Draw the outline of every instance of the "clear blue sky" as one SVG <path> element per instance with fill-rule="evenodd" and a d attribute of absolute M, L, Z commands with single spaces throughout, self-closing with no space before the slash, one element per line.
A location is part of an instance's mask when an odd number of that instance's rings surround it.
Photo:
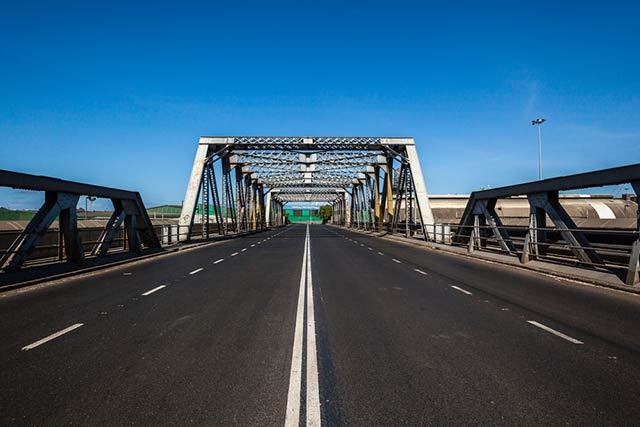
<path fill-rule="evenodd" d="M 26 0 L 0 5 L 0 168 L 138 190 L 148 205 L 181 202 L 199 135 L 223 134 L 298 135 L 384 135 L 416 137 L 430 193 L 465 193 L 489 185 L 493 187 L 537 178 L 537 145 L 533 117 L 546 117 L 543 132 L 545 176 L 552 176 L 640 162 L 640 2 L 539 1 L 535 2 L 304 2 L 139 2 L 34 2 Z M 28 207 L 30 195 L 0 192 L 0 205 Z"/>

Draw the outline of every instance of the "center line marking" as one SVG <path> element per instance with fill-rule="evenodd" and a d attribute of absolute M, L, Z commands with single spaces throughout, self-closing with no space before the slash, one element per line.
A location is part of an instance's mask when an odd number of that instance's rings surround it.
<path fill-rule="evenodd" d="M 231 254 L 231 257 L 233 257 L 239 254 L 238 252 L 235 252 Z"/>
<path fill-rule="evenodd" d="M 144 296 L 147 296 L 155 292 L 160 290 L 161 289 L 166 287 L 166 285 L 161 285 L 142 294 L 140 295 Z"/>
<path fill-rule="evenodd" d="M 37 341 L 22 348 L 23 352 L 24 351 L 30 350 L 43 344 L 65 334 L 74 330 L 84 325 L 81 323 L 77 323 L 62 330 L 57 332 Z"/>
<path fill-rule="evenodd" d="M 189 273 L 191 275 L 193 275 L 203 270 L 205 268 L 199 268 Z"/>
<path fill-rule="evenodd" d="M 403 263 L 402 262 L 394 258 L 392 260 L 395 262 L 401 264 L 399 263 Z"/>
<path fill-rule="evenodd" d="M 429 274 L 419 269 L 415 269 L 413 270 L 423 275 L 427 275 Z"/>
<path fill-rule="evenodd" d="M 472 293 L 466 290 L 456 286 L 452 285 L 450 285 L 450 287 L 458 291 L 468 295 L 472 295 Z"/>
<path fill-rule="evenodd" d="M 292 357 L 285 423 L 285 427 L 298 427 L 300 423 L 300 416 L 302 381 L 302 367 L 303 357 L 306 357 L 306 382 L 305 386 L 306 392 L 306 426 L 321 426 L 316 341 L 311 262 L 310 249 L 310 239 L 309 228 L 307 224 L 300 282 Z M 306 326 L 306 356 L 303 352 L 304 330 Z M 304 319 L 305 307 L 307 315 L 307 321 L 305 326 Z"/>
<path fill-rule="evenodd" d="M 527 320 L 528 323 L 533 325 L 566 340 L 574 344 L 580 344 L 578 345 L 584 344 L 583 342 L 573 338 L 558 331 L 542 324 L 535 321 L 529 320 Z"/>

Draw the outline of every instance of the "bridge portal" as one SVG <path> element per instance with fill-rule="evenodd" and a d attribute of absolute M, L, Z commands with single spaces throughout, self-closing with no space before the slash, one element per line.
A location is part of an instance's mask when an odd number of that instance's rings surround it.
<path fill-rule="evenodd" d="M 428 240 L 428 230 L 425 225 L 434 223 L 424 178 L 413 138 L 385 137 L 276 137 L 231 136 L 227 137 L 201 137 L 184 199 L 180 226 L 191 228 L 195 221 L 203 224 L 203 233 L 208 234 L 214 226 L 221 235 L 231 231 L 249 231 L 273 225 L 280 225 L 284 223 L 283 207 L 290 202 L 325 202 L 333 206 L 332 222 L 341 225 L 357 225 L 362 228 L 393 231 L 400 227 L 408 234 L 420 233 Z M 189 232 L 180 237 L 187 240 Z"/>

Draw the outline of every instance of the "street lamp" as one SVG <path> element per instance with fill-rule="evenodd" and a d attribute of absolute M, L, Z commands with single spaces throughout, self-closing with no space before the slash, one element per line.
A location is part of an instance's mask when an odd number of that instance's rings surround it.
<path fill-rule="evenodd" d="M 86 196 L 85 199 L 85 220 L 89 219 L 88 218 L 88 201 L 90 201 L 92 202 L 96 200 L 96 197 L 92 196 Z"/>
<path fill-rule="evenodd" d="M 532 120 L 532 126 L 538 125 L 538 135 L 539 167 L 539 180 L 542 180 L 542 155 L 541 140 L 541 136 L 540 125 L 546 121 L 546 119 L 542 118 L 537 118 L 539 119 Z"/>

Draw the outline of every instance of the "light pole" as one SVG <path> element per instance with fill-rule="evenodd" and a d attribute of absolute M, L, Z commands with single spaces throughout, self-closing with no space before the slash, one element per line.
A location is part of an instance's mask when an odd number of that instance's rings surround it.
<path fill-rule="evenodd" d="M 85 199 L 85 220 L 89 219 L 88 218 L 88 201 L 92 201 L 92 202 L 96 200 L 96 197 L 92 196 L 86 196 Z"/>
<path fill-rule="evenodd" d="M 538 125 L 538 143 L 539 165 L 539 180 L 543 180 L 542 171 L 542 155 L 541 140 L 541 136 L 540 125 L 546 121 L 546 119 L 542 118 L 537 118 L 539 119 L 532 120 L 532 126 Z"/>

